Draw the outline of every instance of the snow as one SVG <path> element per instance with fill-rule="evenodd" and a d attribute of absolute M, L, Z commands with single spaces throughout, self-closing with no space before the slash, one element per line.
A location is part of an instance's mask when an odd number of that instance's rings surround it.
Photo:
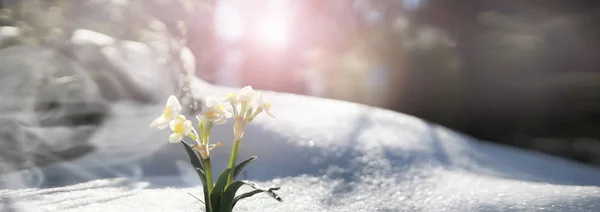
<path fill-rule="evenodd" d="M 271 101 L 277 118 L 260 117 L 250 124 L 242 143 L 241 160 L 255 155 L 259 158 L 248 167 L 244 177 L 265 186 L 278 185 L 283 187 L 277 192 L 285 200 L 282 204 L 265 195 L 258 195 L 242 201 L 236 207 L 236 211 L 505 211 L 600 211 L 600 169 L 542 154 L 479 141 L 417 118 L 390 111 L 347 102 L 265 91 L 265 98 Z M 140 105 L 129 102 L 120 102 L 112 106 L 112 117 L 91 138 L 96 147 L 95 152 L 80 159 L 30 171 L 30 180 L 17 173 L 10 177 L 12 188 L 0 190 L 0 204 L 20 211 L 201 211 L 202 205 L 187 193 L 202 197 L 200 182 L 190 168 L 181 146 L 167 143 L 168 132 L 149 129 L 147 124 L 160 113 L 163 103 L 155 105 Z M 224 141 L 225 145 L 211 153 L 218 174 L 226 165 L 232 137 L 231 123 L 214 128 L 213 141 Z M 236 89 L 209 85 L 197 80 L 192 88 L 202 95 L 223 95 Z"/>

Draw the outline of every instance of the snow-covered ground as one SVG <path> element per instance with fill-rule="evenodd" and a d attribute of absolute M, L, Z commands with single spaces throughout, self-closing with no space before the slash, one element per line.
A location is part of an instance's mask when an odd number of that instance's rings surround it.
<path fill-rule="evenodd" d="M 256 155 L 260 158 L 248 167 L 244 177 L 264 185 L 280 185 L 283 203 L 276 202 L 266 195 L 260 195 L 241 201 L 235 211 L 481 211 L 600 211 L 600 169 L 541 154 L 479 141 L 417 118 L 394 112 L 352 103 L 287 94 L 265 92 L 266 99 L 271 100 L 277 119 L 270 119 L 266 116 L 258 118 L 249 126 L 242 144 L 241 159 Z M 112 107 L 113 115 L 91 141 L 97 146 L 96 152 L 80 159 L 13 175 L 9 180 L 13 188 L 0 190 L 2 208 L 30 211 L 200 211 L 204 207 L 187 192 L 202 197 L 200 183 L 192 171 L 181 146 L 167 143 L 168 132 L 148 129 L 148 123 L 158 115 L 163 105 L 143 106 L 122 102 Z M 232 136 L 231 123 L 215 128 L 212 141 L 223 141 L 225 145 L 213 152 L 213 161 L 218 173 L 226 166 Z M 222 95 L 235 89 L 212 86 L 198 81 L 194 89 L 203 95 Z"/>

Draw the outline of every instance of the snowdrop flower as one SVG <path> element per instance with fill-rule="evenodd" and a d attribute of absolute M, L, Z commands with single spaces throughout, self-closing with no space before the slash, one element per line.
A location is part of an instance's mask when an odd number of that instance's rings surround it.
<path fill-rule="evenodd" d="M 224 101 L 232 103 L 233 102 L 234 104 L 237 99 L 238 95 L 234 93 L 229 93 L 229 95 L 228 93 L 224 99 Z"/>
<path fill-rule="evenodd" d="M 226 119 L 232 117 L 232 114 L 228 111 L 226 110 L 225 106 L 222 105 L 220 101 L 213 97 L 207 97 L 206 102 L 203 106 L 202 113 L 202 115 L 197 117 L 200 121 L 209 122 L 217 124 L 224 124 L 226 121 Z"/>
<path fill-rule="evenodd" d="M 258 92 L 257 91 L 257 95 L 256 110 L 252 114 L 247 116 L 246 119 L 249 123 L 250 122 L 259 114 L 264 111 L 266 114 L 272 118 L 276 118 L 275 117 L 270 111 L 271 107 L 271 105 L 268 101 L 264 100 L 262 93 Z"/>
<path fill-rule="evenodd" d="M 173 132 L 169 137 L 169 142 L 172 143 L 177 143 L 184 139 L 186 136 L 190 136 L 192 133 L 192 122 L 188 120 L 182 115 L 180 115 L 177 119 L 173 120 L 169 123 L 170 128 Z"/>
<path fill-rule="evenodd" d="M 275 118 L 275 117 L 270 111 L 271 105 L 268 101 L 264 100 L 262 93 L 258 92 L 257 96 L 257 100 L 258 108 L 255 114 L 257 115 L 259 113 L 263 111 L 269 116 L 273 118 Z"/>
<path fill-rule="evenodd" d="M 237 104 L 236 100 L 238 95 L 234 93 L 229 93 L 231 94 L 227 94 L 227 96 L 222 100 L 231 104 L 233 111 L 233 116 L 236 117 L 238 116 Z"/>
<path fill-rule="evenodd" d="M 160 116 L 151 122 L 150 127 L 156 127 L 159 129 L 164 129 L 168 127 L 169 126 L 169 122 L 176 119 L 180 116 L 182 109 L 182 107 L 179 101 L 175 96 L 171 95 L 168 99 L 165 108 Z"/>
<path fill-rule="evenodd" d="M 243 116 L 251 111 L 254 103 L 256 102 L 257 92 L 250 86 L 246 86 L 241 89 L 239 93 L 236 97 L 236 102 L 242 105 L 241 106 L 238 116 Z"/>
<path fill-rule="evenodd" d="M 257 93 L 251 86 L 244 86 L 240 91 L 239 95 L 236 96 L 236 100 L 241 103 L 251 103 L 256 99 Z"/>

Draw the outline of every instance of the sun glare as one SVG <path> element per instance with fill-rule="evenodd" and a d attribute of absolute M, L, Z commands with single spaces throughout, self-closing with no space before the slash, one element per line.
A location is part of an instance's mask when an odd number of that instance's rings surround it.
<path fill-rule="evenodd" d="M 257 24 L 256 35 L 255 35 L 259 42 L 272 47 L 282 47 L 286 45 L 288 40 L 288 27 L 287 18 L 282 14 L 271 14 L 260 17 Z"/>
<path fill-rule="evenodd" d="M 257 10 L 241 8 L 253 8 L 246 6 L 247 2 L 239 1 L 217 1 L 215 12 L 215 30 L 218 38 L 229 42 L 234 42 L 247 39 L 262 46 L 277 48 L 285 47 L 288 43 L 289 39 L 289 14 L 290 6 L 288 1 L 280 0 L 275 1 L 266 1 L 262 9 Z"/>
<path fill-rule="evenodd" d="M 230 1 L 218 1 L 215 10 L 215 24 L 217 37 L 227 41 L 237 41 L 241 39 L 244 35 L 244 24 L 240 15 L 239 11 L 234 2 Z"/>

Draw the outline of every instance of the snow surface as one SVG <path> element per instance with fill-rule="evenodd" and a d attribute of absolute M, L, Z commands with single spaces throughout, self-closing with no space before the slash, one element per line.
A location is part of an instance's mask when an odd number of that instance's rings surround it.
<path fill-rule="evenodd" d="M 266 195 L 258 195 L 240 202 L 235 211 L 497 211 L 600 211 L 600 169 L 541 154 L 479 141 L 411 116 L 358 104 L 282 93 L 266 92 L 264 96 L 272 102 L 277 120 L 262 116 L 250 124 L 243 141 L 240 159 L 255 155 L 259 157 L 242 176 L 266 186 L 279 185 L 283 203 L 276 202 Z M 200 182 L 192 172 L 182 146 L 167 143 L 168 132 L 148 129 L 148 123 L 159 114 L 163 104 L 147 106 L 126 102 L 113 105 L 113 115 L 101 130 L 94 135 L 92 141 L 97 147 L 95 152 L 81 159 L 14 174 L 6 179 L 13 188 L 0 190 L 0 208 L 33 211 L 201 211 L 203 206 L 187 193 L 202 197 Z M 232 137 L 231 123 L 216 127 L 212 141 L 224 141 L 225 145 L 213 152 L 212 160 L 218 174 L 226 165 Z M 193 88 L 203 95 L 222 95 L 235 89 L 219 87 L 196 81 Z"/>

